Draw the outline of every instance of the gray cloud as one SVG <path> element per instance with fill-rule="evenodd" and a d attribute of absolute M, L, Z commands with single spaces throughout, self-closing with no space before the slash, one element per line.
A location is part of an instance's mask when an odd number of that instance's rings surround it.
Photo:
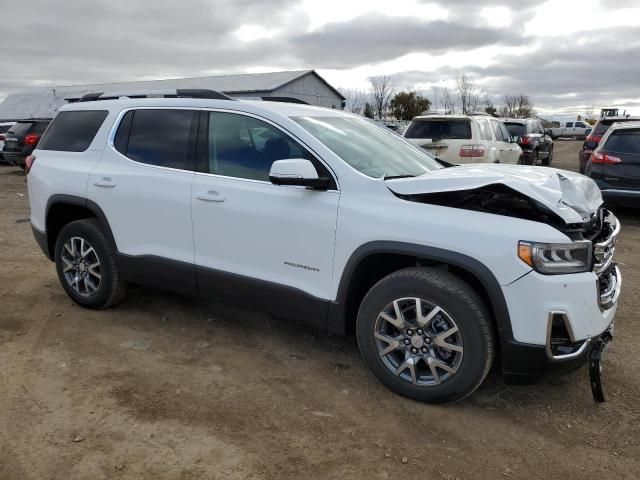
<path fill-rule="evenodd" d="M 185 5 L 167 0 L 94 0 L 66 0 L 62 2 L 34 0 L 5 2 L 2 9 L 3 25 L 0 46 L 0 98 L 11 92 L 31 86 L 74 84 L 204 75 L 212 73 L 237 72 L 261 65 L 279 69 L 301 68 L 346 69 L 384 62 L 412 52 L 425 52 L 436 55 L 469 50 L 482 46 L 500 48 L 505 45 L 540 45 L 535 52 L 501 56 L 499 64 L 484 68 L 474 66 L 472 57 L 467 68 L 444 67 L 433 73 L 428 65 L 410 72 L 392 72 L 396 85 L 407 86 L 450 78 L 463 71 L 469 72 L 482 82 L 483 88 L 496 99 L 505 93 L 522 92 L 530 94 L 541 108 L 555 108 L 607 103 L 616 98 L 638 98 L 636 86 L 640 71 L 640 28 L 601 30 L 583 35 L 585 43 L 577 48 L 561 37 L 550 39 L 523 36 L 522 26 L 544 0 L 520 0 L 516 6 L 503 0 L 434 0 L 451 13 L 446 21 L 426 21 L 411 16 L 393 17 L 371 14 L 349 20 L 330 23 L 316 31 L 308 32 L 310 19 L 296 0 L 194 0 Z M 482 7 L 508 5 L 515 19 L 514 26 L 486 25 L 478 13 Z M 243 42 L 232 33 L 246 23 L 278 29 L 274 38 Z M 607 9 L 637 5 L 637 0 L 599 0 Z M 561 96 L 572 92 L 578 93 L 576 97 Z"/>
<path fill-rule="evenodd" d="M 292 39 L 292 44 L 300 56 L 310 61 L 320 62 L 325 68 L 347 68 L 365 64 L 386 61 L 412 52 L 427 52 L 433 54 L 439 54 L 452 50 L 468 49 L 493 44 L 519 44 L 522 38 L 504 31 L 469 26 L 441 21 L 428 22 L 409 17 L 387 17 L 371 13 L 346 22 L 329 24 L 320 31 L 309 34 L 302 34 Z"/>

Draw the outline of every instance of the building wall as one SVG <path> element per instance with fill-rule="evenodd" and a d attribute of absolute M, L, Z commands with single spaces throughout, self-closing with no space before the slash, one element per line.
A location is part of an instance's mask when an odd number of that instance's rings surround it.
<path fill-rule="evenodd" d="M 300 78 L 271 92 L 270 96 L 286 96 L 300 99 L 310 104 L 329 108 L 342 109 L 342 100 L 338 95 L 316 76 L 312 74 L 308 74 Z"/>

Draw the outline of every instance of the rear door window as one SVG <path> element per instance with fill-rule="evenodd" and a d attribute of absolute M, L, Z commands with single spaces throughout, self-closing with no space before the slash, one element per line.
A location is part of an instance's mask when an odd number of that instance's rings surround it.
<path fill-rule="evenodd" d="M 498 123 L 498 125 L 501 131 L 504 141 L 509 142 L 511 141 L 511 136 L 509 132 L 506 128 L 502 123 Z"/>
<path fill-rule="evenodd" d="M 490 125 L 488 120 L 484 119 L 478 119 L 478 123 L 480 127 L 480 131 L 481 137 L 484 140 L 491 141 L 493 140 L 493 136 L 492 134 Z"/>
<path fill-rule="evenodd" d="M 195 142 L 197 131 L 198 112 L 189 110 L 155 109 L 141 109 L 127 113 L 120 124 L 114 143 L 116 150 L 135 161 L 151 165 L 179 169 L 192 169 L 195 157 Z"/>
<path fill-rule="evenodd" d="M 573 122 L 570 122 L 566 123 L 566 128 L 572 128 L 573 126 Z"/>
<path fill-rule="evenodd" d="M 504 136 L 503 132 L 500 127 L 501 126 L 499 122 L 495 121 L 491 121 L 493 130 L 496 138 L 496 141 L 500 142 L 504 142 L 507 141 Z"/>
<path fill-rule="evenodd" d="M 420 138 L 436 140 L 447 139 L 471 139 L 472 135 L 470 119 L 426 119 L 424 120 L 416 120 L 411 123 L 405 134 L 405 138 Z"/>
<path fill-rule="evenodd" d="M 623 129 L 612 132 L 604 146 L 604 150 L 608 152 L 636 154 L 640 154 L 640 129 Z"/>
<path fill-rule="evenodd" d="M 45 150 L 75 152 L 83 152 L 88 148 L 105 119 L 108 113 L 107 111 L 64 111 L 59 113 L 52 123 L 49 129 L 38 147 L 41 150 Z M 47 126 L 43 122 L 42 126 Z"/>

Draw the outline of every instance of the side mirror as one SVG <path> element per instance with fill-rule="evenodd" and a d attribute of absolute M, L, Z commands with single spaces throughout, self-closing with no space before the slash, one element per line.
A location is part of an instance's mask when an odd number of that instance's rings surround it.
<path fill-rule="evenodd" d="M 520 139 L 520 137 L 518 136 L 513 136 L 511 139 L 511 143 L 519 143 Z"/>
<path fill-rule="evenodd" d="M 286 159 L 274 161 L 269 172 L 269 180 L 276 185 L 285 185 L 302 186 L 314 189 L 327 189 L 330 182 L 329 178 L 323 178 L 319 177 L 316 169 L 312 162 L 306 159 Z"/>

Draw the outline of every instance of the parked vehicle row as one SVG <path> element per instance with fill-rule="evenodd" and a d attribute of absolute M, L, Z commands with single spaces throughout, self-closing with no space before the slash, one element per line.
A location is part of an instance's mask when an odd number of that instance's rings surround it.
<path fill-rule="evenodd" d="M 633 121 L 615 122 L 605 132 L 586 165 L 585 174 L 591 177 L 599 187 L 605 200 L 611 204 L 635 207 L 640 207 L 640 120 Z"/>
<path fill-rule="evenodd" d="M 579 157 L 579 172 L 584 174 L 587 161 L 590 159 L 593 152 L 597 147 L 603 136 L 614 123 L 633 122 L 640 121 L 640 117 L 624 116 L 617 116 L 615 117 L 605 117 L 598 120 L 589 133 L 583 144 L 582 148 L 578 155 Z"/>
<path fill-rule="evenodd" d="M 541 122 L 536 119 L 519 119 L 503 118 L 502 121 L 522 150 L 524 157 L 524 163 L 528 165 L 537 165 L 539 164 L 547 166 L 551 164 L 553 157 L 553 140 L 546 132 Z"/>
<path fill-rule="evenodd" d="M 515 166 L 522 153 L 502 122 L 486 116 L 420 116 L 412 126 L 413 142 L 448 146 L 434 149 L 447 160 L 482 159 L 486 164 L 453 166 L 438 160 L 385 127 L 345 112 L 297 104 L 237 101 L 216 92 L 179 90 L 166 94 L 176 98 L 119 98 L 103 101 L 100 94 L 63 107 L 26 163 L 32 230 L 43 252 L 54 262 L 61 285 L 73 301 L 87 308 L 107 308 L 124 299 L 129 283 L 147 284 L 261 309 L 338 333 L 355 332 L 363 358 L 376 376 L 393 391 L 426 402 L 450 401 L 469 395 L 482 383 L 493 363 L 499 361 L 508 382 L 533 382 L 550 370 L 567 370 L 585 362 L 610 339 L 621 286 L 620 273 L 614 262 L 615 243 L 620 227 L 614 215 L 602 207 L 602 197 L 594 181 L 576 173 L 532 166 Z"/>
<path fill-rule="evenodd" d="M 404 133 L 404 137 L 412 143 L 426 150 L 441 159 L 451 164 L 484 163 L 520 164 L 524 162 L 523 152 L 502 122 L 488 115 L 462 115 L 440 114 L 436 113 L 418 116 L 414 118 Z"/>
<path fill-rule="evenodd" d="M 555 127 L 548 129 L 549 135 L 554 139 L 561 137 L 578 137 L 582 138 L 586 137 L 586 130 L 591 126 L 585 122 L 581 121 L 570 121 L 559 127 Z"/>
<path fill-rule="evenodd" d="M 11 125 L 4 135 L 4 144 L 2 150 L 3 161 L 11 164 L 20 166 L 24 168 L 26 158 L 33 152 L 50 122 L 50 119 L 31 119 L 29 120 L 21 120 L 16 122 Z"/>
<path fill-rule="evenodd" d="M 14 125 L 14 122 L 0 122 L 0 160 L 2 160 L 3 156 L 2 151 L 4 147 L 5 139 L 5 135 L 9 128 Z"/>

